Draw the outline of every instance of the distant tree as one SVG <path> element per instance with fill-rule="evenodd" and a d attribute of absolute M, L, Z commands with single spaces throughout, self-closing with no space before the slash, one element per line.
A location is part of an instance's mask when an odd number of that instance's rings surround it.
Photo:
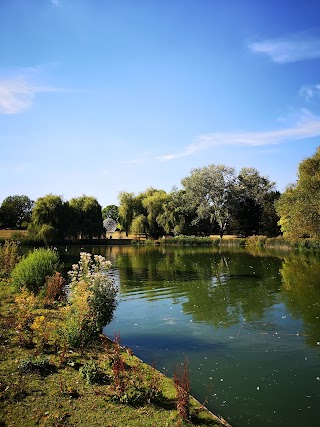
<path fill-rule="evenodd" d="M 266 233 L 268 235 L 276 235 L 280 233 L 277 227 L 278 218 L 275 211 L 274 202 L 278 194 L 274 190 L 275 183 L 270 181 L 267 177 L 261 176 L 255 168 L 242 168 L 239 173 L 235 185 L 235 191 L 234 196 L 236 200 L 233 221 L 233 225 L 238 233 L 248 236 L 256 234 L 257 235 Z"/>
<path fill-rule="evenodd" d="M 153 188 L 149 188 L 138 195 L 131 193 L 122 192 L 119 196 L 119 222 L 126 232 L 127 236 L 134 229 L 143 229 L 143 233 L 145 233 L 147 238 L 157 238 L 166 233 L 158 220 L 160 215 L 163 213 L 163 207 L 168 198 L 168 196 L 164 190 L 158 190 Z"/>
<path fill-rule="evenodd" d="M 17 228 L 26 227 L 31 220 L 31 215 L 34 202 L 28 197 L 24 195 L 13 195 L 15 196 L 10 196 L 4 199 L 0 207 L 0 223 L 2 227 L 7 228 L 11 228 L 15 229 Z"/>
<path fill-rule="evenodd" d="M 135 207 L 135 197 L 133 193 L 124 192 L 120 192 L 118 197 L 119 199 L 119 222 L 121 226 L 124 230 L 126 234 L 126 236 L 128 236 L 131 226 L 132 221 L 134 217 Z"/>
<path fill-rule="evenodd" d="M 91 196 L 82 195 L 82 196 L 75 198 L 71 199 L 69 202 L 70 211 L 73 219 L 72 234 L 79 238 L 87 238 L 100 237 L 102 233 L 103 229 L 102 212 L 101 206 L 98 202 L 97 199 Z"/>
<path fill-rule="evenodd" d="M 134 235 L 137 236 L 143 234 L 147 235 L 146 231 L 147 225 L 146 217 L 144 215 L 140 214 L 134 218 L 131 224 L 130 232 Z"/>
<path fill-rule="evenodd" d="M 111 218 L 115 221 L 118 222 L 119 215 L 119 211 L 118 206 L 114 205 L 107 205 L 106 207 L 102 209 L 102 217 L 104 221 L 107 218 Z"/>
<path fill-rule="evenodd" d="M 281 235 L 281 229 L 279 223 L 280 218 L 276 210 L 276 203 L 280 196 L 280 191 L 270 191 L 265 197 L 263 203 L 263 209 L 261 217 L 260 234 L 265 235 L 269 237 L 273 237 Z"/>
<path fill-rule="evenodd" d="M 67 226 L 66 222 L 67 214 L 67 206 L 61 196 L 50 194 L 43 197 L 38 198 L 35 203 L 32 212 L 31 222 L 28 227 L 28 232 L 31 237 L 46 240 L 51 240 L 57 238 L 64 238 Z"/>
<path fill-rule="evenodd" d="M 318 147 L 316 153 L 311 157 L 304 160 L 299 164 L 298 173 L 298 179 L 296 183 L 289 186 L 280 197 L 276 205 L 277 212 L 280 217 L 280 225 L 285 237 L 291 238 L 308 237 L 320 239 L 320 147 Z"/>
<path fill-rule="evenodd" d="M 224 165 L 216 165 L 212 164 L 207 167 L 192 169 L 191 174 L 181 181 L 185 189 L 189 204 L 195 208 L 196 216 L 194 223 L 204 219 L 209 219 L 213 229 L 216 222 L 218 224 L 220 237 L 222 237 L 231 218 L 232 213 L 234 209 L 234 204 L 235 200 L 234 195 L 235 173 L 234 168 L 228 167 Z"/>
<path fill-rule="evenodd" d="M 140 194 L 142 204 L 146 211 L 145 215 L 146 217 L 146 226 L 149 237 L 156 239 L 166 233 L 165 231 L 158 221 L 159 218 L 163 212 L 163 208 L 164 204 L 168 201 L 168 197 L 167 193 L 163 190 L 157 190 L 152 188 L 148 188 L 144 193 Z"/>

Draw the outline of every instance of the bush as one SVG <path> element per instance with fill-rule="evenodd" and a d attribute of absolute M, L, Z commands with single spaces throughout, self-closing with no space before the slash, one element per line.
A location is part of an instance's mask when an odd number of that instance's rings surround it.
<path fill-rule="evenodd" d="M 59 257 L 56 251 L 49 249 L 39 248 L 30 253 L 17 264 L 11 274 L 15 288 L 21 288 L 25 286 L 29 291 L 37 293 L 44 286 L 47 276 L 53 276 L 56 271 L 60 269 Z"/>

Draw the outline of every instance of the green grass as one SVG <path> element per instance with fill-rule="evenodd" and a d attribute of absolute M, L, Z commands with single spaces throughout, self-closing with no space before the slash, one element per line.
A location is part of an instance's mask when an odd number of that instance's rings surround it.
<path fill-rule="evenodd" d="M 173 380 L 162 375 L 149 366 L 144 364 L 127 349 L 121 347 L 119 351 L 124 361 L 128 381 L 133 383 L 133 394 L 136 384 L 145 384 L 157 375 L 161 393 L 152 404 L 143 399 L 135 404 L 116 403 L 112 363 L 116 353 L 116 344 L 102 335 L 96 344 L 81 351 L 73 351 L 64 347 L 57 348 L 52 344 L 43 351 L 36 345 L 32 348 L 23 348 L 19 344 L 15 330 L 16 326 L 15 297 L 9 280 L 0 281 L 0 426 L 49 426 L 60 427 L 64 426 L 143 427 L 188 425 L 207 426 L 220 426 L 227 425 L 208 411 L 198 402 L 192 399 L 191 420 L 187 422 L 180 420 L 176 408 L 176 393 Z M 49 309 L 37 308 L 33 316 L 43 315 L 59 329 L 63 320 L 61 308 Z M 94 364 L 98 372 L 93 384 L 89 383 L 81 372 L 81 367 Z"/>

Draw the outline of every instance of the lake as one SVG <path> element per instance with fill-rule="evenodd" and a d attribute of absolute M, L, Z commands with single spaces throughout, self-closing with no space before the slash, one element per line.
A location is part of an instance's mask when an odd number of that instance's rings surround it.
<path fill-rule="evenodd" d="M 131 348 L 137 356 L 171 377 L 175 368 L 187 358 L 189 362 L 192 394 L 216 414 L 220 414 L 235 427 L 247 426 L 264 427 L 275 426 L 296 427 L 304 425 L 319 425 L 320 383 L 320 258 L 289 252 L 270 253 L 253 250 L 203 248 L 147 247 L 110 247 L 85 247 L 85 251 L 102 255 L 113 262 L 111 274 L 119 285 L 119 302 L 113 322 L 105 328 L 104 333 L 113 339 L 115 333 L 120 334 L 122 344 Z M 71 247 L 61 255 L 65 262 L 74 262 L 78 260 L 79 248 Z"/>

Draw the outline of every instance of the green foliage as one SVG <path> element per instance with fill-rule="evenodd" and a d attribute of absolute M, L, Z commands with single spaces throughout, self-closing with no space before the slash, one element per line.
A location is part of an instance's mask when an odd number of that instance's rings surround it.
<path fill-rule="evenodd" d="M 26 225 L 30 222 L 31 218 L 31 214 L 33 206 L 33 201 L 24 195 L 20 196 L 16 195 L 14 196 L 10 196 L 4 199 L 0 207 L 0 225 L 5 228 L 20 228 Z"/>
<path fill-rule="evenodd" d="M 208 246 L 215 245 L 219 244 L 220 240 L 221 239 L 218 239 L 214 240 L 209 237 L 203 237 L 191 236 L 179 235 L 174 237 L 168 238 L 161 240 L 161 244 L 170 245 L 203 245 Z"/>
<path fill-rule="evenodd" d="M 146 215 L 146 226 L 148 237 L 156 239 L 164 234 L 164 230 L 159 224 L 158 218 L 162 214 L 164 205 L 168 200 L 169 197 L 164 190 L 157 190 L 150 188 L 144 193 L 140 195 L 144 209 L 146 210 L 145 217 Z"/>
<path fill-rule="evenodd" d="M 55 370 L 55 368 L 50 362 L 48 357 L 44 356 L 40 356 L 36 357 L 26 357 L 28 358 L 22 360 L 19 365 L 18 368 L 21 373 L 37 373 L 42 375 L 46 375 L 50 373 Z"/>
<path fill-rule="evenodd" d="M 104 221 L 107 218 L 111 218 L 115 221 L 118 222 L 119 216 L 119 211 L 118 206 L 114 205 L 107 205 L 106 207 L 102 209 L 102 217 Z"/>
<path fill-rule="evenodd" d="M 222 237 L 226 228 L 229 223 L 234 206 L 235 201 L 234 194 L 235 172 L 233 168 L 228 167 L 224 165 L 215 165 L 213 164 L 202 168 L 192 169 L 190 176 L 185 178 L 181 181 L 186 191 L 189 204 L 195 206 L 197 215 L 194 221 L 195 223 L 200 220 L 208 218 L 212 224 L 217 223 L 219 227 L 220 236 Z"/>
<path fill-rule="evenodd" d="M 313 156 L 302 161 L 299 166 L 297 184 L 290 185 L 281 196 L 276 205 L 277 212 L 280 217 L 279 223 L 283 232 L 285 237 L 292 239 L 307 237 L 318 239 L 320 238 L 320 146 Z"/>
<path fill-rule="evenodd" d="M 36 306 L 36 300 L 33 293 L 29 293 L 26 288 L 22 288 L 18 295 L 15 298 L 15 330 L 20 346 L 28 348 L 33 346 L 33 331 L 31 327 L 34 320 L 34 310 Z"/>
<path fill-rule="evenodd" d="M 68 216 L 67 211 L 67 204 L 63 201 L 61 196 L 50 194 L 36 200 L 32 213 L 31 223 L 28 228 L 28 234 L 30 238 L 37 240 L 50 241 L 64 237 L 67 227 L 67 220 Z"/>
<path fill-rule="evenodd" d="M 120 346 L 118 340 L 117 336 L 112 360 L 113 384 L 114 393 L 112 401 L 132 405 L 138 405 L 147 403 L 154 403 L 163 397 L 161 386 L 161 378 L 158 372 L 154 371 L 151 376 L 146 377 L 140 368 L 136 367 L 129 369 L 120 351 Z"/>
<path fill-rule="evenodd" d="M 130 231 L 132 235 L 138 236 L 141 234 L 145 234 L 146 229 L 146 225 L 147 221 L 144 215 L 141 214 L 141 215 L 136 216 L 133 220 L 131 224 Z"/>
<path fill-rule="evenodd" d="M 19 247 L 17 243 L 13 241 L 5 241 L 5 245 L 0 245 L 0 277 L 8 277 L 15 266 L 20 260 L 21 259 Z"/>
<path fill-rule="evenodd" d="M 71 199 L 69 202 L 69 215 L 71 219 L 70 224 L 71 235 L 77 238 L 87 238 L 100 237 L 103 231 L 102 222 L 102 209 L 96 198 L 89 196 L 83 195 L 83 196 L 76 198 Z"/>
<path fill-rule="evenodd" d="M 267 237 L 268 236 L 251 236 L 246 239 L 246 245 L 248 246 L 263 247 L 266 245 Z"/>
<path fill-rule="evenodd" d="M 72 348 L 83 348 L 84 346 L 93 342 L 99 337 L 93 323 L 88 319 L 81 319 L 78 313 L 72 313 L 67 315 L 66 322 L 64 326 L 64 336 L 68 344 Z"/>
<path fill-rule="evenodd" d="M 91 360 L 91 361 L 84 364 L 79 370 L 80 375 L 86 380 L 87 384 L 92 384 L 96 383 L 99 379 L 99 377 L 100 377 L 97 363 L 93 360 Z"/>
<path fill-rule="evenodd" d="M 121 226 L 124 230 L 125 231 L 127 236 L 128 236 L 130 230 L 131 224 L 136 212 L 136 206 L 135 198 L 133 193 L 128 193 L 124 191 L 122 191 L 119 195 L 119 221 Z"/>
<path fill-rule="evenodd" d="M 278 198 L 280 194 L 274 190 L 275 183 L 272 182 L 266 177 L 261 176 L 257 170 L 253 168 L 243 168 L 238 175 L 235 187 L 235 197 L 237 202 L 235 206 L 234 214 L 232 220 L 232 224 L 235 230 L 238 234 L 246 236 L 262 234 L 264 233 L 270 236 L 279 235 L 280 229 L 276 226 L 279 219 L 276 214 L 274 205 L 274 201 Z"/>
<path fill-rule="evenodd" d="M 71 288 L 70 305 L 68 308 L 65 333 L 68 343 L 73 347 L 78 347 L 91 342 L 97 338 L 98 334 L 102 332 L 102 328 L 112 320 L 114 310 L 116 306 L 116 300 L 117 290 L 113 281 L 108 275 L 108 270 L 112 264 L 103 257 L 96 254 L 93 258 L 90 253 L 81 253 L 79 263 L 72 266 L 72 270 L 68 273 L 71 280 Z"/>
<path fill-rule="evenodd" d="M 11 274 L 15 288 L 21 288 L 25 286 L 27 290 L 37 293 L 44 286 L 47 276 L 53 276 L 55 272 L 60 269 L 59 257 L 56 251 L 49 249 L 39 248 L 31 252 L 16 265 Z"/>

